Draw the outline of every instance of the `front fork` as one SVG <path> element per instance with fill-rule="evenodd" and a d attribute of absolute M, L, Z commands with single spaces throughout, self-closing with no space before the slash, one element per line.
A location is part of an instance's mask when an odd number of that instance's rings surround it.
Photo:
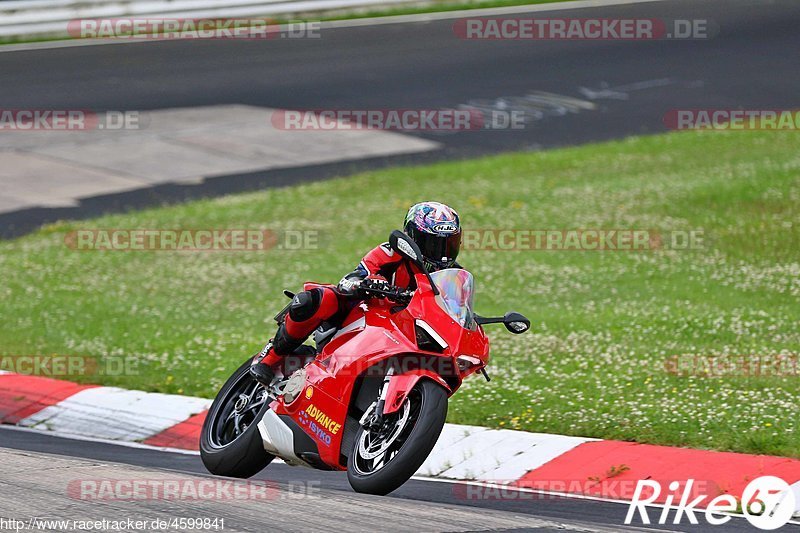
<path fill-rule="evenodd" d="M 365 412 L 360 421 L 361 425 L 366 428 L 374 425 L 378 425 L 383 421 L 383 417 L 393 413 L 401 408 L 408 394 L 414 387 L 420 379 L 430 379 L 441 385 L 448 391 L 448 395 L 452 393 L 452 389 L 440 375 L 426 369 L 418 369 L 409 371 L 402 374 L 395 374 L 394 369 L 390 368 L 383 381 L 379 398 Z"/>
<path fill-rule="evenodd" d="M 387 395 L 388 395 L 391 381 L 394 374 L 394 368 L 390 367 L 388 370 L 383 382 L 380 396 L 375 409 L 375 422 L 378 423 L 382 422 Z"/>
<path fill-rule="evenodd" d="M 395 369 L 390 367 L 383 381 L 380 394 L 378 400 L 372 403 L 366 410 L 360 421 L 360 425 L 366 429 L 373 427 L 378 427 L 383 423 L 384 408 L 387 395 L 388 394 L 391 380 Z"/>

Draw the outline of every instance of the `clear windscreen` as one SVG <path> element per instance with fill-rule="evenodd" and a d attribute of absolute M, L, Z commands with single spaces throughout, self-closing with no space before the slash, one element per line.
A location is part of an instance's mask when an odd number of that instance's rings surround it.
<path fill-rule="evenodd" d="M 474 279 L 471 273 L 466 270 L 450 268 L 430 274 L 440 293 L 436 300 L 440 307 L 444 310 L 463 327 L 469 329 L 475 329 L 473 313 L 474 285 Z"/>

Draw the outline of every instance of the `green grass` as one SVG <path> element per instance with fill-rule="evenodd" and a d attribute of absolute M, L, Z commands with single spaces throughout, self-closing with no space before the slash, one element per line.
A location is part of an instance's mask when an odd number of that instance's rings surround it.
<path fill-rule="evenodd" d="M 663 231 L 703 229 L 706 248 L 692 251 L 464 251 L 459 260 L 476 275 L 478 312 L 489 314 L 515 309 L 532 318 L 532 332 L 515 337 L 496 327 L 490 330 L 493 343 L 492 383 L 470 378 L 452 401 L 449 421 L 545 432 L 800 457 L 800 387 L 797 376 L 679 377 L 665 372 L 664 361 L 672 355 L 800 355 L 800 139 L 795 132 L 684 132 L 536 153 L 522 153 L 409 168 L 383 170 L 335 180 L 54 225 L 18 240 L 0 242 L 0 351 L 6 354 L 71 354 L 130 357 L 138 362 L 138 376 L 87 376 L 83 380 L 160 392 L 212 396 L 231 371 L 274 333 L 271 318 L 284 304 L 283 288 L 295 289 L 303 280 L 335 281 L 355 266 L 362 254 L 400 224 L 407 206 L 422 199 L 436 199 L 457 207 L 467 228 L 643 228 Z M 73 251 L 63 244 L 66 232 L 79 228 L 235 228 L 314 229 L 322 234 L 319 250 L 222 253 L 120 252 Z"/>

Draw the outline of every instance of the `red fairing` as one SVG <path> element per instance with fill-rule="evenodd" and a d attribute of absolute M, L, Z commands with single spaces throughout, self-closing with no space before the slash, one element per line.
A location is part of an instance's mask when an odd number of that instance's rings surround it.
<path fill-rule="evenodd" d="M 421 379 L 430 379 L 437 382 L 447 390 L 450 396 L 453 392 L 449 384 L 438 374 L 428 369 L 413 369 L 401 374 L 393 376 L 390 380 L 385 399 L 384 410 L 384 414 L 389 414 L 400 409 L 407 395 Z"/>
<path fill-rule="evenodd" d="M 359 303 L 349 314 L 342 327 L 311 363 L 305 367 L 306 381 L 303 390 L 292 403 L 286 404 L 282 396 L 270 405 L 277 415 L 289 415 L 315 442 L 319 451 L 319 459 L 332 469 L 346 470 L 346 457 L 351 451 L 340 449 L 355 386 L 359 379 L 369 368 L 392 368 L 394 372 L 385 391 L 384 413 L 392 413 L 402 406 L 407 394 L 420 379 L 430 379 L 440 384 L 451 395 L 459 388 L 463 378 L 481 369 L 488 362 L 489 342 L 480 325 L 471 330 L 463 327 L 446 313 L 439 304 L 425 275 L 416 273 L 414 280 L 417 288 L 409 304 L 402 310 L 395 303 L 381 299 L 372 299 Z M 415 329 L 418 321 L 422 321 L 435 331 L 448 346 L 439 353 L 419 349 Z M 380 250 L 374 250 L 368 255 L 385 254 Z"/>
<path fill-rule="evenodd" d="M 431 286 L 424 274 L 416 274 L 416 281 L 420 293 L 428 297 L 415 297 L 403 312 L 410 317 L 400 323 L 405 335 L 410 339 L 415 339 L 415 317 L 420 318 L 442 336 L 448 346 L 441 354 L 428 352 L 433 357 L 438 357 L 433 369 L 446 370 L 453 367 L 455 380 L 451 379 L 454 383 L 445 380 L 442 374 L 429 370 L 406 373 L 417 378 L 409 388 L 401 386 L 403 376 L 394 376 L 390 385 L 390 393 L 386 397 L 384 413 L 388 414 L 396 411 L 401 406 L 407 394 L 420 378 L 427 378 L 447 385 L 448 392 L 452 395 L 460 385 L 463 378 L 478 371 L 489 362 L 489 342 L 480 325 L 474 331 L 463 328 L 441 309 L 432 293 Z M 478 363 L 459 368 L 458 356 L 467 356 Z"/>

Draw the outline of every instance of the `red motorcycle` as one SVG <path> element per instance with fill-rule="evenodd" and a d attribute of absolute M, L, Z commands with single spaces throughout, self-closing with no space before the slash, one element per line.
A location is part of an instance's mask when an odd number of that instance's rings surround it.
<path fill-rule="evenodd" d="M 481 325 L 502 322 L 511 333 L 527 332 L 531 323 L 519 313 L 511 312 L 496 318 L 481 317 L 473 312 L 474 278 L 466 269 L 446 269 L 431 274 L 425 268 L 419 248 L 404 232 L 394 231 L 390 238 L 390 247 L 414 264 L 416 291 L 405 291 L 391 286 L 356 305 L 338 328 L 325 323 L 314 332 L 315 349 L 305 344 L 286 360 L 291 367 L 279 370 L 273 383 L 266 388 L 254 381 L 248 371 L 250 365 L 260 361 L 263 353 L 245 362 L 221 388 L 209 411 L 201 431 L 200 451 L 205 466 L 212 474 L 243 478 L 257 474 L 277 456 L 290 465 L 301 465 L 324 470 L 347 470 L 349 482 L 355 491 L 383 495 L 401 486 L 417 471 L 432 450 L 446 421 L 448 398 L 457 391 L 464 378 L 479 371 L 489 380 L 485 367 L 489 359 L 489 342 Z M 281 323 L 289 306 L 275 318 Z M 305 290 L 321 285 L 306 282 Z"/>

